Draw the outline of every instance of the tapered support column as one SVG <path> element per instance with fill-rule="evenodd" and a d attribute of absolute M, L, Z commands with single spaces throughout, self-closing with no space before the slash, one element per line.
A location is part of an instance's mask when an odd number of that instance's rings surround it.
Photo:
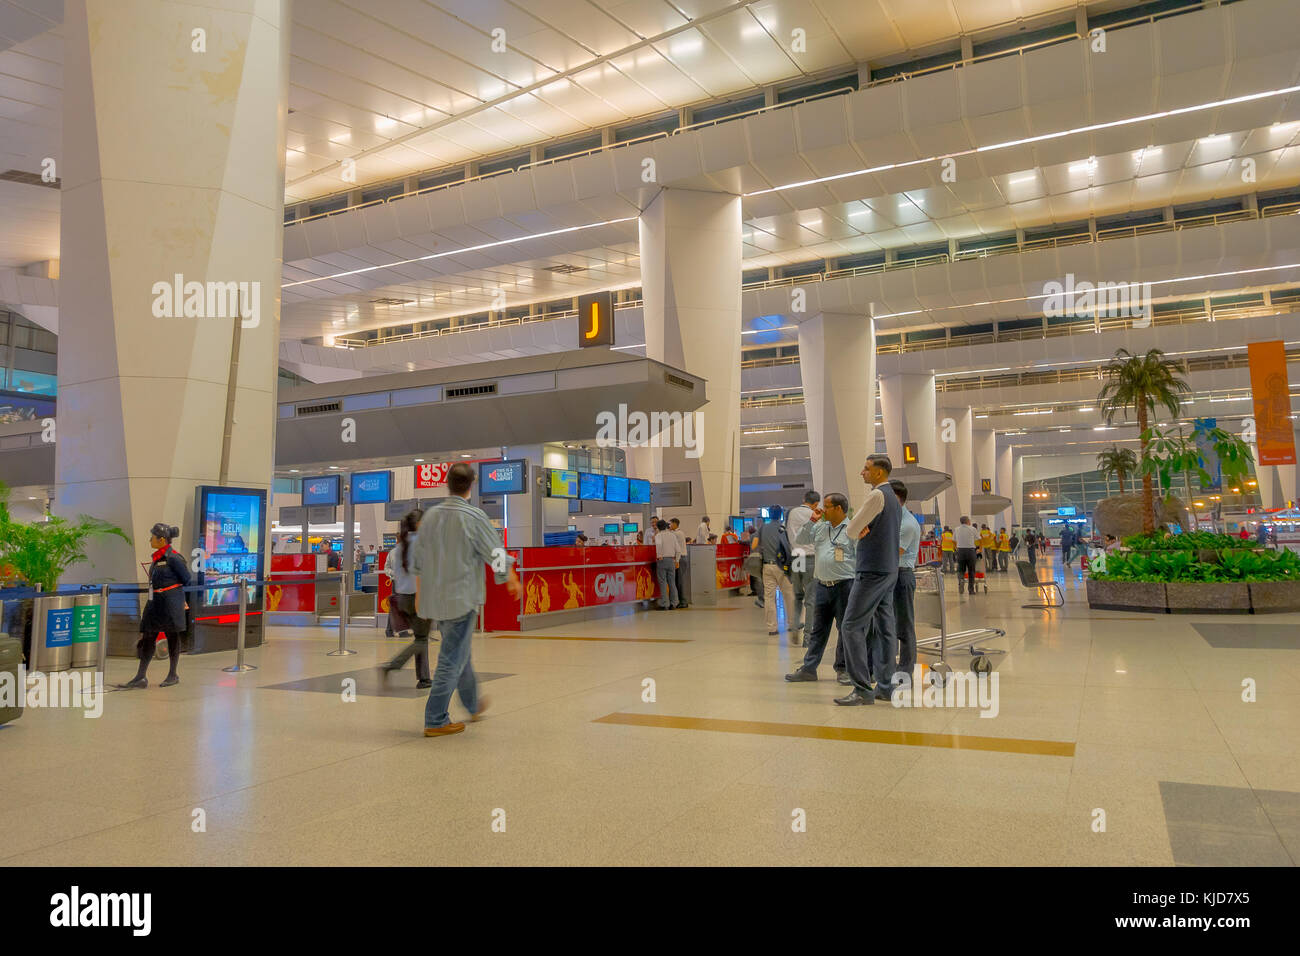
<path fill-rule="evenodd" d="M 156 0 L 66 0 L 63 29 L 61 277 L 56 511 L 61 514 L 89 513 L 121 525 L 135 539 L 132 547 L 112 539 L 92 545 L 90 560 L 65 576 L 69 582 L 91 578 L 139 579 L 139 557 L 149 552 L 147 529 L 157 520 L 182 527 L 181 547 L 193 546 L 193 488 L 204 483 L 270 488 L 274 449 L 290 3 L 286 0 L 230 0 L 204 5 Z"/>
<path fill-rule="evenodd" d="M 821 313 L 799 325 L 800 370 L 804 391 L 814 486 L 823 495 L 834 492 L 848 494 L 851 504 L 866 496 L 860 473 L 866 458 L 875 449 L 875 340 L 873 320 L 867 315 Z"/>
<path fill-rule="evenodd" d="M 969 515 L 971 504 L 973 467 L 972 411 L 970 407 L 942 409 L 939 414 L 940 433 L 945 454 L 943 469 L 953 477 L 953 486 L 944 492 L 942 522 L 954 528 L 962 515 Z"/>
<path fill-rule="evenodd" d="M 994 489 L 997 494 L 1010 498 L 1013 502 L 1011 507 L 1003 511 L 998 517 L 999 525 L 1010 528 L 1016 521 L 1016 517 L 1020 510 L 1020 504 L 1012 496 L 1013 482 L 1013 454 L 1012 449 L 1009 445 L 998 452 Z"/>
<path fill-rule="evenodd" d="M 931 374 L 900 373 L 882 378 L 880 383 L 882 424 L 884 428 L 888 454 L 896 468 L 903 463 L 903 443 L 917 443 L 919 464 L 925 468 L 939 470 L 942 460 L 939 453 L 939 437 L 936 427 L 936 407 L 935 376 Z"/>
<path fill-rule="evenodd" d="M 702 410 L 701 453 L 696 457 L 682 448 L 659 449 L 661 481 L 692 481 L 692 507 L 672 509 L 691 533 L 701 515 L 708 514 L 719 529 L 728 515 L 739 512 L 741 253 L 741 200 L 736 195 L 665 188 L 643 212 L 639 223 L 647 356 L 706 379 L 708 402 Z"/>

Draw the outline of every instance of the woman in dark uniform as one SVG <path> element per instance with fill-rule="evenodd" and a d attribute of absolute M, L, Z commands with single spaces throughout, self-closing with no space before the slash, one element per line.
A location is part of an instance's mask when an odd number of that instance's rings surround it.
<path fill-rule="evenodd" d="M 141 637 L 137 645 L 139 668 L 134 679 L 119 688 L 147 688 L 146 670 L 154 656 L 157 636 L 161 632 L 167 637 L 169 656 L 169 673 L 160 685 L 166 687 L 178 684 L 177 666 L 181 648 L 180 636 L 187 631 L 186 609 L 187 601 L 183 588 L 191 583 L 191 574 L 182 556 L 170 547 L 171 542 L 179 533 L 179 529 L 159 522 L 151 530 L 150 546 L 154 548 L 149 574 L 153 594 L 146 604 L 140 622 Z"/>

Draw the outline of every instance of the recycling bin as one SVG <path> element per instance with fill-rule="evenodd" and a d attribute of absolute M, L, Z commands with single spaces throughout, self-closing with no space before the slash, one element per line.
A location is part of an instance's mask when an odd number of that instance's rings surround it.
<path fill-rule="evenodd" d="M 72 639 L 74 612 L 74 601 L 80 596 L 68 595 L 52 595 L 35 598 L 33 612 L 33 640 L 32 647 L 33 669 L 49 673 L 69 669 L 72 657 Z"/>
<path fill-rule="evenodd" d="M 73 614 L 71 644 L 71 664 L 72 668 L 85 667 L 94 667 L 98 665 L 99 643 L 103 636 L 104 611 L 101 606 L 101 596 L 93 591 L 73 596 Z"/>

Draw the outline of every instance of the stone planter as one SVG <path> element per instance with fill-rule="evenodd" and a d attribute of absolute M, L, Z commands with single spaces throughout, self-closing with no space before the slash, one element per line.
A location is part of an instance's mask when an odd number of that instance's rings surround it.
<path fill-rule="evenodd" d="M 1089 578 L 1086 583 L 1089 607 L 1094 609 L 1144 611 L 1163 613 L 1166 609 L 1166 585 L 1162 583 L 1109 581 Z"/>
<path fill-rule="evenodd" d="M 1251 604 L 1256 613 L 1267 613 L 1293 611 L 1300 611 L 1300 581 L 1272 581 L 1270 582 L 1253 582 L 1249 584 Z"/>
<path fill-rule="evenodd" d="M 1242 582 L 1229 582 L 1223 583 L 1200 582 L 1196 583 L 1166 583 L 1167 605 L 1171 613 L 1249 613 L 1251 605 L 1248 583 Z"/>

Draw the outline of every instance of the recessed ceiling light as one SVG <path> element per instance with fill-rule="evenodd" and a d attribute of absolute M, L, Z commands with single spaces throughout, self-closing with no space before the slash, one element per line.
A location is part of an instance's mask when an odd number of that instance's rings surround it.
<path fill-rule="evenodd" d="M 1223 134 L 1217 134 L 1200 138 L 1197 143 L 1204 145 L 1222 141 L 1229 138 L 1229 134 L 1225 133 Z"/>
<path fill-rule="evenodd" d="M 419 463 L 426 461 L 422 458 L 416 458 L 415 457 L 414 462 Z"/>
<path fill-rule="evenodd" d="M 339 470 L 339 466 L 329 466 L 330 470 Z"/>
<path fill-rule="evenodd" d="M 297 469 L 289 469 L 290 473 L 297 473 L 300 471 Z"/>
<path fill-rule="evenodd" d="M 459 456 L 462 458 L 468 459 L 468 458 L 472 457 L 471 454 L 467 453 L 463 453 Z"/>

